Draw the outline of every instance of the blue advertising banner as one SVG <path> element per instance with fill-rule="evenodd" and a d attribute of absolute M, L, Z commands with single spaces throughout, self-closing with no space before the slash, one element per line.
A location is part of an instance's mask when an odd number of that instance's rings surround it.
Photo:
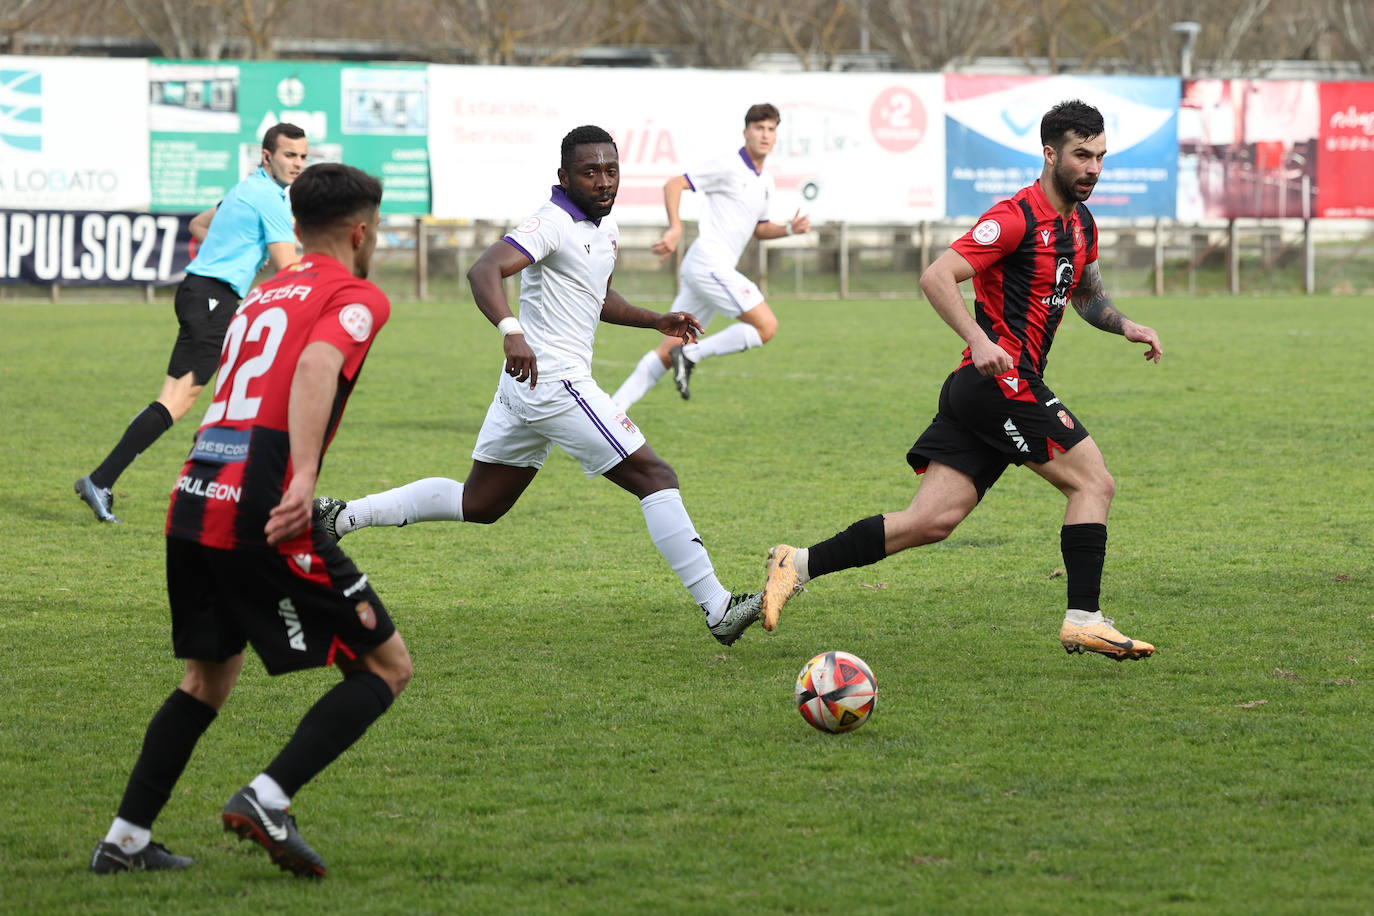
<path fill-rule="evenodd" d="M 1107 157 L 1097 187 L 1087 204 L 1098 218 L 1174 217 L 1177 201 L 1179 79 L 1170 77 L 1078 76 L 1025 77 L 1013 76 L 970 76 L 946 75 L 947 214 L 952 217 L 976 218 L 995 202 L 1008 198 L 1039 177 L 1044 162 L 1038 128 L 1043 114 L 1060 101 L 1078 98 L 1101 110 L 1106 127 Z"/>

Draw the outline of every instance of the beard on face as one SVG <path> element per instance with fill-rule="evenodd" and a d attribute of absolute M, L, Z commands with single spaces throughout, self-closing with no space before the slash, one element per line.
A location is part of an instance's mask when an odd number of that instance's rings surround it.
<path fill-rule="evenodd" d="M 1053 184 L 1056 190 L 1063 199 L 1080 202 L 1087 201 L 1095 187 L 1096 179 L 1089 181 L 1087 188 L 1081 188 L 1071 175 L 1056 165 L 1052 173 Z"/>

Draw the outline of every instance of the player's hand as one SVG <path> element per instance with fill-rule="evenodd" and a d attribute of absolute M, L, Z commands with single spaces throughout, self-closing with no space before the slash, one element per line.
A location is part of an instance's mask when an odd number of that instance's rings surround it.
<path fill-rule="evenodd" d="M 506 358 L 505 372 L 519 382 L 529 381 L 530 390 L 535 387 L 538 372 L 536 356 L 526 341 L 524 334 L 519 332 L 506 335 L 502 340 Z"/>
<path fill-rule="evenodd" d="M 660 263 L 675 251 L 682 235 L 682 230 L 679 226 L 668 228 L 660 239 L 651 246 L 651 252 L 659 256 Z"/>
<path fill-rule="evenodd" d="M 264 531 L 269 545 L 275 545 L 291 540 L 306 530 L 312 523 L 314 491 L 316 479 L 312 476 L 303 474 L 293 477 L 280 502 L 270 512 Z"/>
<path fill-rule="evenodd" d="M 798 235 L 808 233 L 811 227 L 809 215 L 803 214 L 799 208 L 791 219 L 790 224 L 792 230 L 792 234 Z"/>
<path fill-rule="evenodd" d="M 1149 348 L 1144 355 L 1146 359 L 1158 363 L 1162 355 L 1162 345 L 1157 334 L 1154 329 L 1128 320 L 1123 326 L 1123 334 L 1129 341 L 1149 344 Z"/>
<path fill-rule="evenodd" d="M 697 318 L 689 313 L 681 312 L 670 312 L 659 317 L 653 327 L 665 336 L 677 337 L 683 340 L 684 344 L 697 341 L 703 329 Z"/>
<path fill-rule="evenodd" d="M 970 346 L 971 356 L 973 363 L 982 376 L 989 377 L 1011 370 L 1013 366 L 1013 362 L 1009 354 L 997 344 L 989 339 L 986 338 Z"/>

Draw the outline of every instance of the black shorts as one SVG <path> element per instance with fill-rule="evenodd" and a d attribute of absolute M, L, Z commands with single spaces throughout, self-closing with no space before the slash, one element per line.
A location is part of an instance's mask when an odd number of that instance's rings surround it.
<path fill-rule="evenodd" d="M 176 291 L 174 305 L 179 324 L 178 336 L 168 364 L 167 376 L 179 379 L 188 372 L 192 373 L 196 385 L 203 386 L 212 378 L 218 366 L 226 332 L 240 300 L 233 288 L 221 281 L 188 273 Z"/>
<path fill-rule="evenodd" d="M 333 664 L 358 657 L 384 643 L 396 629 L 366 577 L 332 540 L 320 534 L 310 555 L 285 557 L 270 549 L 222 550 L 171 537 L 167 538 L 167 577 L 175 654 L 179 658 L 219 663 L 237 654 L 250 642 L 271 675 Z"/>
<path fill-rule="evenodd" d="M 962 366 L 947 378 L 939 396 L 938 413 L 907 454 L 907 461 L 920 474 L 935 460 L 972 476 L 980 500 L 1010 464 L 1044 463 L 1089 437 L 1085 427 L 1038 377 L 1021 378 L 1014 372 L 992 377 L 983 377 L 973 365 Z"/>

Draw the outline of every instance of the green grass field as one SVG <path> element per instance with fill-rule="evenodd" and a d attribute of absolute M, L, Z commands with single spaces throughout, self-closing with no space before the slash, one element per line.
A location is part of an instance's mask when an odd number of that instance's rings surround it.
<path fill-rule="evenodd" d="M 99 526 L 70 490 L 157 391 L 175 325 L 169 304 L 0 306 L 0 570 L 0 912 L 821 913 L 1366 913 L 1374 910 L 1369 867 L 1374 831 L 1371 520 L 1374 430 L 1365 401 L 1374 355 L 1374 301 L 1368 298 L 1124 300 L 1122 310 L 1161 331 L 1166 357 L 1147 365 L 1139 347 L 1066 318 L 1047 379 L 1094 433 L 1117 480 L 1103 602 L 1123 630 L 1157 644 L 1155 658 L 1129 663 L 1065 655 L 1055 639 L 1065 600 L 1058 541 L 1063 499 L 1027 470 L 1012 470 L 948 541 L 819 580 L 789 605 L 775 634 L 754 627 L 730 650 L 709 638 L 696 607 L 650 544 L 636 500 L 556 453 L 519 505 L 495 527 L 437 524 L 359 532 L 343 542 L 385 600 L 416 661 L 412 686 L 362 740 L 294 800 L 302 831 L 331 867 L 324 883 L 298 882 L 273 868 L 261 850 L 220 831 L 219 807 L 265 765 L 335 674 L 319 671 L 270 681 L 254 658 L 153 830 L 155 838 L 198 861 L 189 872 L 95 877 L 84 869 L 115 811 L 149 716 L 181 677 L 169 646 L 161 530 L 166 501 L 200 410 L 141 457 L 115 487 L 120 526 Z M 679 475 L 686 503 L 727 587 L 758 588 L 771 543 L 811 544 L 864 516 L 905 506 L 917 486 L 903 453 L 928 420 L 959 343 L 922 301 L 774 303 L 783 331 L 767 348 L 702 364 L 687 404 L 664 382 L 631 412 Z M 322 492 L 351 497 L 431 474 L 462 478 L 501 364 L 499 338 L 470 303 L 400 304 L 374 349 L 322 474 Z M 830 737 L 809 729 L 792 707 L 793 676 L 813 653 L 835 647 L 863 656 L 879 680 L 878 711 L 859 732 Z M 605 326 L 598 345 L 597 380 L 612 391 L 654 335 Z"/>

